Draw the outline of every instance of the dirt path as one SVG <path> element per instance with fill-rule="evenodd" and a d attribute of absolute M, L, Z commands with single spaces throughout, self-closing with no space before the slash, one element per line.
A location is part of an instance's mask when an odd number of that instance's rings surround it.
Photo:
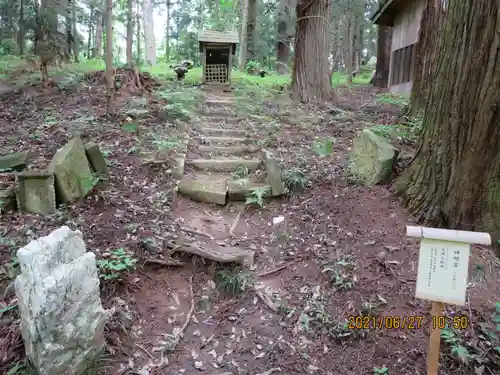
<path fill-rule="evenodd" d="M 387 367 L 386 375 L 425 374 L 425 359 L 429 325 L 429 303 L 414 298 L 418 256 L 417 242 L 406 238 L 404 227 L 413 221 L 401 207 L 399 199 L 388 186 L 362 187 L 347 180 L 344 168 L 347 153 L 357 132 L 365 126 L 398 124 L 397 109 L 378 103 L 376 89 L 356 86 L 338 92 L 338 109 L 287 107 L 276 98 L 263 103 L 243 102 L 238 95 L 217 95 L 218 103 L 206 104 L 192 126 L 183 179 L 232 183 L 243 180 L 266 185 L 266 167 L 247 165 L 247 170 L 233 164 L 224 171 L 205 170 L 199 159 L 260 159 L 260 146 L 271 149 L 287 172 L 294 170 L 304 188 L 297 196 L 266 199 L 262 206 L 245 204 L 243 197 L 232 196 L 229 190 L 211 194 L 223 204 L 196 201 L 181 191 L 172 198 L 176 183 L 166 167 L 146 165 L 144 155 L 158 152 L 154 145 L 176 133 L 176 127 L 150 112 L 138 120 L 141 135 L 124 133 L 122 126 L 127 117 L 113 123 L 106 120 L 104 89 L 70 93 L 45 93 L 33 98 L 15 94 L 0 105 L 0 147 L 4 152 L 34 149 L 40 159 L 49 160 L 57 148 L 65 143 L 75 129 L 81 127 L 83 138 L 98 142 L 105 151 L 112 175 L 107 189 L 95 191 L 79 204 L 61 209 L 49 217 L 16 213 L 2 216 L 0 254 L 5 265 L 18 248 L 64 224 L 82 230 L 89 250 L 100 256 L 104 251 L 125 246 L 141 261 L 120 283 L 103 283 L 103 303 L 116 311 L 107 328 L 109 356 L 102 361 L 104 375 L 142 374 L 273 375 L 281 374 L 374 375 L 374 368 Z M 490 318 L 496 301 L 500 301 L 499 262 L 488 249 L 473 248 L 470 264 L 469 305 L 463 308 L 447 307 L 446 315 L 466 315 L 475 325 L 461 333 L 463 342 L 477 344 L 477 328 Z M 428 320 L 416 329 L 348 329 L 346 320 L 362 314 L 379 318 L 416 315 Z M 2 314 L 0 346 L 12 351 L 5 368 L 24 358 L 16 314 Z M 246 256 L 238 259 L 243 265 L 223 264 L 179 251 L 179 243 L 191 244 L 223 254 L 238 247 Z M 440 375 L 472 374 L 471 370 L 450 357 L 451 346 L 443 343 Z M 311 151 L 315 142 L 334 137 L 332 154 L 321 158 Z M 261 110 L 258 116 L 243 116 L 238 108 L 244 105 Z M 168 265 L 174 238 L 175 258 L 181 266 Z M 12 292 L 4 301 L 7 306 L 16 303 Z M 0 295 L 7 285 L 0 274 Z M 220 97 L 233 97 L 232 103 L 221 103 Z M 164 264 L 150 264 L 149 258 L 164 260 Z M 123 114 L 130 106 L 123 96 Z M 253 263 L 244 262 L 250 252 Z"/>
<path fill-rule="evenodd" d="M 413 220 L 400 208 L 398 199 L 385 187 L 365 188 L 351 185 L 340 177 L 346 153 L 358 127 L 368 121 L 366 113 L 353 108 L 372 108 L 372 99 L 361 92 L 356 105 L 351 101 L 342 107 L 351 113 L 349 119 L 334 119 L 328 130 L 312 124 L 303 132 L 295 126 L 281 125 L 276 152 L 281 153 L 283 162 L 301 155 L 305 139 L 315 139 L 311 134 L 338 134 L 335 153 L 327 160 L 308 159 L 310 172 L 319 171 L 319 177 L 305 195 L 296 198 L 267 200 L 263 208 L 252 208 L 239 201 L 228 200 L 226 205 L 200 202 L 180 193 L 174 213 L 181 225 L 188 229 L 189 239 L 205 246 L 216 244 L 222 250 L 235 247 L 255 253 L 255 262 L 241 271 L 196 257 L 191 266 L 178 271 L 166 270 L 148 274 L 157 286 L 150 291 L 147 282 L 140 291 L 146 295 L 137 301 L 145 310 L 139 315 L 148 317 L 148 324 L 143 327 L 142 348 L 153 348 L 162 340 L 162 332 L 174 332 L 175 328 L 184 327 L 189 316 L 185 332 L 175 351 L 168 354 L 169 366 L 157 372 L 164 374 L 280 374 L 371 375 L 377 369 L 387 368 L 386 374 L 424 374 L 427 339 L 429 331 L 429 305 L 413 297 L 418 257 L 417 242 L 405 238 L 404 227 Z M 248 119 L 238 119 L 231 109 L 231 100 L 219 97 L 205 107 L 202 120 L 194 126 L 186 163 L 185 177 L 195 181 L 200 175 L 207 182 L 232 181 L 235 170 L 202 172 L 194 166 L 199 158 L 255 158 L 254 152 L 228 152 L 243 147 L 243 140 L 209 139 L 210 143 L 204 143 L 209 136 L 262 139 L 263 126 Z M 347 328 L 348 318 L 362 315 L 386 317 L 422 316 L 425 323 L 415 329 L 385 329 L 359 330 Z M 494 279 L 471 289 L 475 308 L 454 310 L 447 313 L 470 315 L 472 320 L 481 315 L 478 310 L 490 308 L 492 297 L 478 291 L 486 286 L 495 296 L 500 291 Z M 473 265 L 487 269 L 494 263 L 488 251 L 476 249 Z M 221 292 L 220 285 L 229 282 L 245 291 L 235 296 Z M 460 367 L 446 360 L 441 374 L 455 373 Z M 387 113 L 375 111 L 372 116 L 386 119 Z M 193 298 L 190 291 L 191 276 L 194 284 Z M 259 178 L 257 167 L 250 178 Z"/>

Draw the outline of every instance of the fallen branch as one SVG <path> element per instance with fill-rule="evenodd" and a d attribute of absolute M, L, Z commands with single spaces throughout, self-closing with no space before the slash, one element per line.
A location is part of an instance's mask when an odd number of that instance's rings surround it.
<path fill-rule="evenodd" d="M 214 240 L 214 238 L 209 234 L 204 232 L 198 231 L 194 229 L 183 227 L 180 228 L 180 229 L 185 232 L 187 232 L 193 234 L 200 235 L 209 238 L 210 240 Z"/>
<path fill-rule="evenodd" d="M 239 222 L 241 214 L 244 211 L 240 211 L 234 221 L 231 227 L 229 232 L 230 236 L 233 236 L 234 234 L 234 230 L 235 230 L 237 225 Z"/>
<path fill-rule="evenodd" d="M 271 300 L 269 296 L 255 289 L 254 288 L 255 293 L 257 296 L 268 308 L 277 313 L 278 312 L 278 308 L 276 306 Z"/>
<path fill-rule="evenodd" d="M 183 325 L 180 330 L 179 335 L 182 337 L 187 327 L 188 326 L 194 312 L 195 306 L 194 298 L 193 283 L 193 276 L 191 276 L 190 279 L 190 290 L 191 306 L 186 319 Z"/>
<path fill-rule="evenodd" d="M 156 259 L 152 258 L 154 259 L 146 259 L 145 263 L 151 263 L 166 266 L 176 266 L 176 267 L 186 265 L 182 262 L 174 259 L 160 260 L 162 259 Z"/>
<path fill-rule="evenodd" d="M 193 275 L 190 278 L 190 288 L 191 306 L 184 323 L 181 328 L 175 328 L 172 334 L 166 334 L 165 337 L 168 341 L 164 341 L 162 347 L 161 346 L 162 353 L 166 351 L 171 352 L 175 351 L 178 344 L 183 336 L 186 329 L 191 319 L 194 312 L 195 307 L 193 287 Z"/>
<path fill-rule="evenodd" d="M 214 339 L 215 335 L 216 334 L 212 334 L 207 340 L 200 345 L 200 349 L 202 349 L 209 345 L 212 340 Z"/>
<path fill-rule="evenodd" d="M 239 262 L 248 267 L 252 267 L 255 253 L 252 251 L 243 249 L 238 247 L 226 246 L 223 247 L 214 243 L 207 244 L 203 244 L 203 248 L 200 244 L 191 242 L 193 243 L 179 243 L 175 250 L 197 255 L 210 260 L 221 263 L 226 263 Z"/>
<path fill-rule="evenodd" d="M 294 264 L 300 261 L 305 259 L 307 257 L 301 257 L 297 259 L 296 259 L 278 267 L 274 269 L 261 273 L 260 273 L 256 276 L 260 277 L 264 277 L 278 272 L 289 267 Z"/>

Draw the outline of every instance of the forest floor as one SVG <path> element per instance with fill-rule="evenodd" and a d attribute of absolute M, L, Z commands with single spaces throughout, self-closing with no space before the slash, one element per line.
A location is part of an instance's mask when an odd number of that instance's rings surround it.
<path fill-rule="evenodd" d="M 17 271 L 15 250 L 63 225 L 82 231 L 88 249 L 101 258 L 115 249 L 124 248 L 139 260 L 136 269 L 122 276 L 121 281 L 102 281 L 102 305 L 116 310 L 107 327 L 107 354 L 98 365 L 101 374 L 307 374 L 332 375 L 425 374 L 427 345 L 430 328 L 430 302 L 414 299 L 418 257 L 418 241 L 407 238 L 405 226 L 413 222 L 389 186 L 362 187 L 347 179 L 344 170 L 347 154 L 359 129 L 376 125 L 391 135 L 405 153 L 412 153 L 412 142 L 399 134 L 400 106 L 378 90 L 363 84 L 337 87 L 337 102 L 320 107 L 294 106 L 280 91 L 279 85 L 235 85 L 244 99 L 233 109 L 249 123 L 256 122 L 268 129 L 262 141 L 279 156 L 285 169 L 302 171 L 304 190 L 297 196 L 266 201 L 262 208 L 243 207 L 233 202 L 223 207 L 211 207 L 200 222 L 220 223 L 220 217 L 232 217 L 233 235 L 228 243 L 256 251 L 254 270 L 218 264 L 185 255 L 176 256 L 183 266 L 163 266 L 147 262 L 153 257 L 161 257 L 169 240 L 187 236 L 175 212 L 190 205 L 184 198 L 176 198 L 176 186 L 166 167 L 144 163 L 144 155 L 157 153 L 165 142 L 174 142 L 186 129 L 172 117 L 189 113 L 192 123 L 205 121 L 193 111 L 198 90 L 174 83 L 162 84 L 147 100 L 126 90 L 117 97 L 118 115 L 111 119 L 105 115 L 105 91 L 102 79 L 94 75 L 76 84 L 41 89 L 39 83 L 0 97 L 0 154 L 27 149 L 37 152 L 33 166 L 43 166 L 62 145 L 75 134 L 98 143 L 105 154 L 112 175 L 106 186 L 97 187 L 84 200 L 46 217 L 15 212 L 1 216 L 0 235 L 0 336 L 0 373 L 5 373 L 25 360 L 17 310 L 4 308 L 17 305 L 11 285 Z M 493 362 L 488 334 L 480 331 L 483 323 L 490 322 L 496 302 L 500 301 L 499 261 L 490 250 L 474 246 L 470 262 L 467 307 L 447 307 L 446 315 L 467 315 L 471 323 L 467 329 L 452 332 L 442 349 L 440 374 L 498 374 L 498 363 Z M 384 317 L 422 316 L 423 322 L 412 329 L 349 329 L 348 318 L 362 315 Z M 332 150 L 320 157 L 313 149 L 329 146 L 325 139 L 334 139 Z M 264 302 L 255 289 L 264 290 L 270 301 Z M 182 338 L 174 334 L 187 322 Z M 165 348 L 179 340 L 173 351 Z"/>

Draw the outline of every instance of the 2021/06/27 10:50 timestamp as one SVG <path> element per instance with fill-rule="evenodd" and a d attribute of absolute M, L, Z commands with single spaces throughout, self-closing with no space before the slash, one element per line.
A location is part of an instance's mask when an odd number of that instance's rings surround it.
<path fill-rule="evenodd" d="M 424 316 L 351 316 L 348 320 L 348 329 L 421 329 L 428 321 Z M 466 329 L 469 325 L 469 321 L 467 316 L 457 316 L 453 317 L 439 316 L 431 316 L 432 328 L 437 329 L 443 329 L 447 327 L 455 329 Z"/>

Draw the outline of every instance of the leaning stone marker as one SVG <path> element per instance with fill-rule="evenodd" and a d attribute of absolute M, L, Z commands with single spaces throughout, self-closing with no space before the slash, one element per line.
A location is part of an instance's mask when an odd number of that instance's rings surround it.
<path fill-rule="evenodd" d="M 87 160 L 85 149 L 81 140 L 78 136 L 69 141 L 66 145 L 57 151 L 52 160 L 49 166 L 49 170 L 54 173 L 56 185 L 56 190 L 57 200 L 63 203 L 72 203 L 80 199 L 84 198 L 87 193 L 94 187 L 95 180 Z"/>
<path fill-rule="evenodd" d="M 284 195 L 286 191 L 281 175 L 281 169 L 279 165 L 278 161 L 270 151 L 266 150 L 264 152 L 264 162 L 267 174 L 267 178 L 270 186 L 271 186 L 271 192 L 273 197 Z"/>
<path fill-rule="evenodd" d="M 392 174 L 394 163 L 397 158 L 399 151 L 394 148 L 389 142 L 374 133 L 368 129 L 364 129 L 353 142 L 353 145 L 349 155 L 348 172 L 351 176 L 360 181 L 365 185 L 369 186 L 387 182 L 390 178 Z"/>
<path fill-rule="evenodd" d="M 84 145 L 85 149 L 86 155 L 93 172 L 97 173 L 100 178 L 104 178 L 108 177 L 109 173 L 107 168 L 106 161 L 97 144 L 93 142 L 89 142 Z"/>
<path fill-rule="evenodd" d="M 94 253 L 87 252 L 80 231 L 73 231 L 64 226 L 43 237 L 32 241 L 26 246 L 18 250 L 17 254 L 22 272 L 16 279 L 15 286 L 21 320 L 20 324 L 27 357 L 40 375 L 51 375 L 82 374 L 104 347 L 104 328 L 106 316 L 100 300 L 98 275 Z"/>
<path fill-rule="evenodd" d="M 29 151 L 23 151 L 25 152 L 20 152 L 2 156 L 0 156 L 0 171 L 6 171 L 10 170 L 21 171 L 27 166 L 30 156 Z"/>
<path fill-rule="evenodd" d="M 16 199 L 15 190 L 13 186 L 4 186 L 0 183 L 0 214 L 7 212 L 11 210 L 14 210 L 16 206 Z"/>
<path fill-rule="evenodd" d="M 39 214 L 43 215 L 53 213 L 56 209 L 56 201 L 54 183 L 54 175 L 46 171 L 27 171 L 16 174 L 16 181 L 17 185 L 16 192 L 16 198 L 19 211 Z"/>

